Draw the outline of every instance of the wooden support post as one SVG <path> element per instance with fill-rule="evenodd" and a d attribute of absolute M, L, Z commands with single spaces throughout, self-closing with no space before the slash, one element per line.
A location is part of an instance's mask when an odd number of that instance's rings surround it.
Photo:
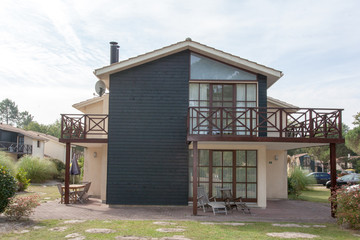
<path fill-rule="evenodd" d="M 198 143 L 199 142 L 195 141 L 193 143 L 193 215 L 197 216 L 197 192 L 198 180 L 197 175 L 198 169 L 197 171 L 198 161 Z"/>
<path fill-rule="evenodd" d="M 330 143 L 330 165 L 331 183 L 331 196 L 335 196 L 336 194 L 336 144 L 334 143 Z M 336 207 L 332 200 L 331 205 L 331 216 L 334 217 L 335 217 Z"/>
<path fill-rule="evenodd" d="M 65 204 L 69 204 L 69 190 L 70 172 L 70 153 L 71 145 L 68 141 L 66 144 L 66 155 L 65 172 L 65 195 L 64 199 Z"/>

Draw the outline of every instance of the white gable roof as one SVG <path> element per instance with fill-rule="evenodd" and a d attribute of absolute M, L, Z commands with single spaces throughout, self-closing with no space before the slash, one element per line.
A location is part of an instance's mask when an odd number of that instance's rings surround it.
<path fill-rule="evenodd" d="M 164 57 L 170 55 L 186 50 L 189 50 L 231 65 L 236 67 L 267 76 L 267 88 L 274 84 L 277 80 L 283 76 L 282 72 L 280 71 L 237 56 L 219 50 L 188 39 L 187 40 L 158 49 L 151 52 L 147 53 L 119 62 L 94 70 L 94 74 L 101 80 L 103 80 L 106 84 L 107 88 L 109 88 L 109 75 L 118 72 Z"/>

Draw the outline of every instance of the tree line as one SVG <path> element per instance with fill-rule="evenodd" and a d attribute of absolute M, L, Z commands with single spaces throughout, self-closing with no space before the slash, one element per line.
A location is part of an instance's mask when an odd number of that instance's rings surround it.
<path fill-rule="evenodd" d="M 50 135 L 59 138 L 61 134 L 61 125 L 60 120 L 56 120 L 53 124 L 41 124 L 35 121 L 33 121 L 34 117 L 27 111 L 20 112 L 15 102 L 7 98 L 0 102 L 0 122 L 5 124 L 12 125 L 25 130 L 29 130 L 38 132 Z"/>

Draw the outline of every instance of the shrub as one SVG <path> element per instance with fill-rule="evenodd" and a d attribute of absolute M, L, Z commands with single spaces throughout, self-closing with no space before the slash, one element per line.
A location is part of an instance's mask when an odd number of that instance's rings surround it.
<path fill-rule="evenodd" d="M 22 168 L 26 173 L 26 177 L 30 179 L 32 183 L 40 183 L 54 178 L 57 174 L 58 173 L 55 164 L 49 160 L 41 159 L 37 157 L 27 155 L 23 157 L 22 157 L 17 164 L 18 169 Z"/>
<path fill-rule="evenodd" d="M 13 160 L 8 156 L 7 156 L 5 152 L 0 151 L 0 165 L 5 166 L 10 173 L 14 176 L 15 176 L 15 164 Z"/>
<path fill-rule="evenodd" d="M 9 199 L 15 194 L 16 190 L 16 183 L 15 179 L 10 173 L 7 169 L 6 167 L 0 165 L 0 213 L 2 213 L 8 204 L 9 203 Z"/>
<path fill-rule="evenodd" d="M 302 172 L 300 168 L 298 168 L 298 167 L 291 170 L 290 175 L 288 178 L 288 193 L 294 195 L 295 198 L 298 198 L 301 194 L 302 191 L 306 190 L 308 185 L 314 183 L 315 179 L 306 177 L 306 175 Z"/>
<path fill-rule="evenodd" d="M 17 173 L 15 177 L 17 181 L 18 191 L 23 191 L 27 189 L 30 183 L 30 178 L 29 180 L 26 176 L 27 173 L 21 168 L 19 168 Z"/>
<path fill-rule="evenodd" d="M 350 191 L 345 188 L 337 189 L 337 193 L 333 196 L 328 199 L 333 202 L 336 207 L 336 213 L 335 213 L 337 220 L 337 224 L 348 224 L 350 228 L 356 229 L 360 229 L 360 188 L 357 188 Z"/>
<path fill-rule="evenodd" d="M 34 208 L 35 208 L 40 205 L 39 204 L 39 196 L 35 195 L 32 195 L 28 196 L 20 196 L 12 198 L 11 199 L 9 203 L 4 212 L 4 214 L 9 220 L 16 221 L 20 219 L 22 217 L 27 217 L 32 213 L 34 212 Z"/>
<path fill-rule="evenodd" d="M 54 163 L 58 172 L 54 177 L 55 177 L 55 179 L 62 181 L 64 181 L 65 169 L 65 163 L 64 163 L 60 160 L 51 158 L 51 159 L 48 160 L 53 163 Z"/>

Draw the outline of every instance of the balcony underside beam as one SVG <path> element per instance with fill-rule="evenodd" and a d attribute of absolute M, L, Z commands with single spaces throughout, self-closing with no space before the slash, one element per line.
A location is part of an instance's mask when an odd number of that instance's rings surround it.
<path fill-rule="evenodd" d="M 108 143 L 108 139 L 59 139 L 59 142 L 68 143 Z"/>
<path fill-rule="evenodd" d="M 229 141 L 250 142 L 285 142 L 306 143 L 344 143 L 345 141 L 344 139 L 334 138 L 300 138 L 268 137 L 243 136 L 220 136 L 198 135 L 188 135 L 187 137 L 187 141 Z"/>

